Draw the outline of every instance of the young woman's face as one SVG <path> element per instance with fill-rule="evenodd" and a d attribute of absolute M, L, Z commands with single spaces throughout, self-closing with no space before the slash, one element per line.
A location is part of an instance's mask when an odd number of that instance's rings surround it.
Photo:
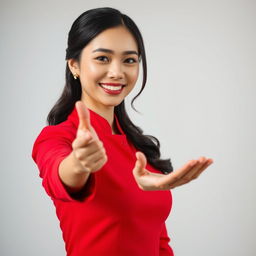
<path fill-rule="evenodd" d="M 69 65 L 72 73 L 76 72 L 79 76 L 82 88 L 82 99 L 89 108 L 97 109 L 98 108 L 113 107 L 121 103 L 134 87 L 138 77 L 139 71 L 139 65 L 138 46 L 132 34 L 123 26 L 119 26 L 105 30 L 92 40 L 82 51 L 79 63 L 69 60 Z"/>

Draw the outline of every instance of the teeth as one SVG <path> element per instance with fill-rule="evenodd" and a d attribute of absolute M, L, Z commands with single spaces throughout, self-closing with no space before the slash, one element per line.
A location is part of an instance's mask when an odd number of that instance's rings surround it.
<path fill-rule="evenodd" d="M 117 91 L 122 89 L 122 86 L 113 86 L 101 84 L 102 87 L 109 90 Z"/>

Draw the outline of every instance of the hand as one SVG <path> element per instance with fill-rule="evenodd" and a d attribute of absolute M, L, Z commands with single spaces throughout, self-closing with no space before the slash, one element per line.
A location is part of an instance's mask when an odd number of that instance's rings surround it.
<path fill-rule="evenodd" d="M 90 123 L 90 119 L 89 112 L 86 106 L 79 100 L 76 104 L 76 109 L 78 114 L 79 120 L 79 124 L 76 137 L 72 144 L 73 152 L 72 152 L 75 157 L 80 163 L 83 171 L 88 173 L 95 172 L 102 168 L 102 167 L 107 161 L 107 157 L 105 149 L 102 142 L 100 141 L 96 132 Z"/>
<path fill-rule="evenodd" d="M 213 159 L 208 159 L 204 157 L 201 157 L 197 160 L 192 160 L 179 169 L 167 175 L 150 172 L 145 169 L 147 162 L 145 155 L 141 152 L 136 152 L 137 161 L 133 170 L 133 174 L 138 185 L 141 189 L 146 191 L 159 190 L 169 190 L 187 183 L 197 178 L 209 165 L 213 163 Z"/>

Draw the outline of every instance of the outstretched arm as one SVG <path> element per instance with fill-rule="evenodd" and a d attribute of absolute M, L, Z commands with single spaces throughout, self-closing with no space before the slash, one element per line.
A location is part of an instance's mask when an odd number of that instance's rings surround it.
<path fill-rule="evenodd" d="M 72 144 L 73 149 L 69 156 L 62 161 L 59 167 L 59 174 L 62 181 L 66 186 L 66 189 L 71 193 L 76 193 L 80 191 L 85 185 L 88 179 L 90 174 L 97 171 L 106 163 L 107 159 L 106 153 L 103 144 L 99 139 L 93 127 L 91 126 L 89 112 L 85 105 L 80 101 L 76 102 L 76 107 L 79 119 L 79 125 L 77 131 L 77 135 L 75 139 Z"/>

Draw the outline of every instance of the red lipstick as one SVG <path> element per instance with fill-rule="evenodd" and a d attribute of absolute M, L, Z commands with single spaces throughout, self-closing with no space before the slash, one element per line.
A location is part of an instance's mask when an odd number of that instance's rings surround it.
<path fill-rule="evenodd" d="M 124 86 L 124 84 L 116 83 L 99 83 L 100 87 L 107 93 L 111 95 L 117 95 L 121 93 Z M 118 87 L 120 88 L 117 88 Z"/>
<path fill-rule="evenodd" d="M 99 83 L 101 84 L 113 86 L 124 86 L 124 84 L 116 83 Z"/>

